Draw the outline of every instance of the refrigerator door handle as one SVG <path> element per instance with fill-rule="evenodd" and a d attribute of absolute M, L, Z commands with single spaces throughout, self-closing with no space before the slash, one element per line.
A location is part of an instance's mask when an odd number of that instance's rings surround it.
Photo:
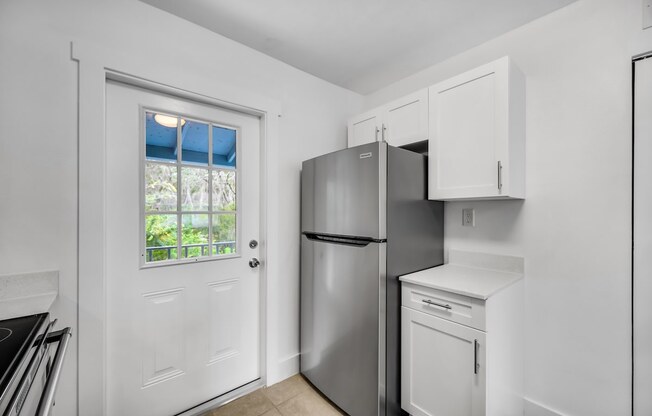
<path fill-rule="evenodd" d="M 365 247 L 371 243 L 382 243 L 386 242 L 386 239 L 378 239 L 367 237 L 357 237 L 349 236 L 333 235 L 323 234 L 308 232 L 301 233 L 306 236 L 308 240 L 315 241 L 338 244 L 360 247 Z"/>

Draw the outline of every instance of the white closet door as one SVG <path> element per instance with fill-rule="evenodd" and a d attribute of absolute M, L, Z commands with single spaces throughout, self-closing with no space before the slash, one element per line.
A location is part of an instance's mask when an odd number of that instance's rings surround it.
<path fill-rule="evenodd" d="M 633 297 L 634 319 L 634 416 L 652 415 L 652 356 L 652 216 L 652 156 L 652 59 L 646 59 L 635 63 L 635 113 L 634 150 L 634 268 Z"/>

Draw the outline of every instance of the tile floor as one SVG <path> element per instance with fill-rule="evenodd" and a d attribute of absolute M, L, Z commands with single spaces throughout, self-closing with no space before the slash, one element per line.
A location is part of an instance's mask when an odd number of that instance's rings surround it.
<path fill-rule="evenodd" d="M 316 390 L 300 375 L 296 375 L 275 385 L 257 390 L 223 406 L 206 412 L 201 416 L 326 416 L 335 416 L 344 415 Z"/>

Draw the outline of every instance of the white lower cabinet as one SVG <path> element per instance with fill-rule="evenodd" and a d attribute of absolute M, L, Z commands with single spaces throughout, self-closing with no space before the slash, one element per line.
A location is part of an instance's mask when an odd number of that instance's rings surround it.
<path fill-rule="evenodd" d="M 485 361 L 485 333 L 475 329 L 421 312 L 402 306 L 402 408 L 414 416 L 485 416 L 485 384 L 486 380 Z"/>
<path fill-rule="evenodd" d="M 484 300 L 406 282 L 402 282 L 401 335 L 401 408 L 414 416 L 523 416 L 522 386 L 523 382 L 523 283 L 521 279 Z"/>

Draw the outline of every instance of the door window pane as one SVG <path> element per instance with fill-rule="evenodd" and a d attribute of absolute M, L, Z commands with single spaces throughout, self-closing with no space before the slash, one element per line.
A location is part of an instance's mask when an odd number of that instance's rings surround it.
<path fill-rule="evenodd" d="M 145 259 L 146 262 L 151 262 L 174 259 L 177 258 L 177 215 L 149 215 L 145 217 L 145 238 L 146 242 Z"/>
<path fill-rule="evenodd" d="M 213 126 L 213 166 L 230 167 L 236 167 L 236 131 L 225 127 Z"/>
<path fill-rule="evenodd" d="M 210 122 L 192 121 L 176 115 L 145 111 L 145 140 L 144 175 L 143 216 L 145 223 L 146 243 L 144 249 L 145 263 L 217 257 L 236 253 L 238 212 L 237 201 L 237 173 L 236 169 L 237 129 L 218 126 Z"/>
<path fill-rule="evenodd" d="M 181 158 L 183 162 L 204 165 L 208 165 L 208 124 L 192 121 L 188 121 L 181 129 L 181 143 L 182 151 Z"/>
<path fill-rule="evenodd" d="M 147 160 L 174 162 L 177 160 L 176 150 L 177 144 L 177 125 L 180 120 L 176 117 L 156 113 L 147 112 L 145 124 L 146 138 L 146 156 Z M 185 124 L 185 120 L 182 120 L 182 124 Z"/>
<path fill-rule="evenodd" d="M 181 170 L 181 199 L 182 211 L 207 211 L 209 206 L 208 179 L 208 169 L 192 168 L 183 167 Z"/>
<path fill-rule="evenodd" d="M 209 222 L 209 216 L 206 214 L 193 214 L 191 215 L 182 215 L 182 241 L 181 254 L 182 258 L 191 258 L 204 256 L 208 256 Z"/>
<path fill-rule="evenodd" d="M 147 163 L 145 167 L 145 211 L 177 211 L 177 167 L 173 165 L 166 165 L 151 163 Z"/>
<path fill-rule="evenodd" d="M 233 170 L 223 170 L 219 169 L 212 172 L 212 185 L 213 211 L 236 211 L 236 172 Z"/>
<path fill-rule="evenodd" d="M 213 253 L 218 255 L 225 254 L 231 254 L 236 252 L 236 214 L 214 214 L 212 223 L 213 229 Z"/>

